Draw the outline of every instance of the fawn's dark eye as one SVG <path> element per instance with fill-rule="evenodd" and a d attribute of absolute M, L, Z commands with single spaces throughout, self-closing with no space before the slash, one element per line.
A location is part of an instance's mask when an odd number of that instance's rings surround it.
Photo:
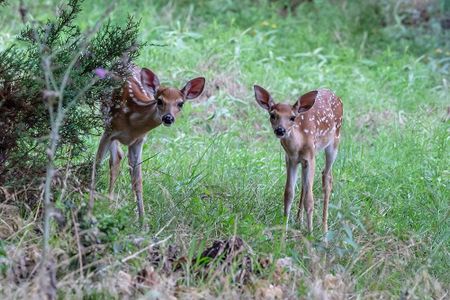
<path fill-rule="evenodd" d="M 276 118 L 276 115 L 272 113 L 270 115 L 270 119 L 273 120 Z"/>
<path fill-rule="evenodd" d="M 184 102 L 180 102 L 176 105 L 180 108 L 182 108 L 184 104 Z"/>
<path fill-rule="evenodd" d="M 162 105 L 163 103 L 162 99 L 160 98 L 158 98 L 157 101 L 157 105 Z"/>
<path fill-rule="evenodd" d="M 293 121 L 291 122 L 295 121 L 296 116 L 295 118 L 295 116 L 291 116 L 290 119 L 290 121 Z"/>

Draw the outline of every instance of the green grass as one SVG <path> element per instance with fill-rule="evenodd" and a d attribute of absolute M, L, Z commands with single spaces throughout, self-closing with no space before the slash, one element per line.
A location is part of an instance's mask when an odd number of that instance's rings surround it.
<path fill-rule="evenodd" d="M 143 49 L 137 63 L 155 70 L 164 84 L 179 86 L 194 76 L 207 77 L 209 98 L 194 101 L 186 106 L 174 126 L 157 128 L 149 134 L 143 153 L 144 199 L 149 233 L 139 230 L 126 160 L 122 162 L 121 175 L 116 185 L 117 199 L 114 203 L 100 200 L 96 204 L 96 217 L 108 231 L 109 247 L 129 242 L 130 236 L 151 236 L 168 224 L 161 235 L 173 235 L 171 241 L 193 251 L 199 241 L 208 244 L 213 240 L 237 234 L 260 256 L 271 255 L 275 258 L 291 257 L 307 276 L 314 277 L 312 269 L 321 265 L 323 274 L 344 274 L 350 278 L 351 293 L 367 297 L 398 297 L 407 289 L 417 297 L 434 297 L 422 274 L 429 274 L 430 280 L 444 289 L 450 285 L 448 273 L 450 267 L 449 184 L 450 171 L 448 107 L 449 103 L 448 74 L 435 72 L 420 55 L 431 57 L 439 43 L 416 49 L 413 41 L 392 39 L 375 21 L 364 18 L 364 6 L 344 1 L 347 6 L 320 1 L 300 6 L 295 16 L 279 17 L 276 8 L 239 5 L 233 0 L 220 5 L 212 1 L 156 3 L 119 1 L 111 19 L 121 23 L 129 13 L 141 19 L 141 40 L 164 46 L 148 46 Z M 272 92 L 276 101 L 293 103 L 301 94 L 318 87 L 330 87 L 342 98 L 345 112 L 341 147 L 334 169 L 334 186 L 329 213 L 329 245 L 323 244 L 320 223 L 322 196 L 319 174 L 323 165 L 323 154 L 319 154 L 314 191 L 316 203 L 314 234 L 308 239 L 299 238 L 298 232 L 305 234 L 305 228 L 291 220 L 292 231 L 285 242 L 282 223 L 282 195 L 285 177 L 283 150 L 271 132 L 267 115 L 254 102 L 252 87 L 256 82 Z M 108 1 L 87 1 L 80 22 L 87 26 L 94 23 Z M 222 290 L 205 282 L 184 280 L 184 284 L 219 294 Z M 106 193 L 108 180 L 106 161 L 97 188 Z M 297 285 L 297 296 L 312 295 L 306 279 Z M 132 250 L 119 247 L 115 255 L 125 258 Z M 99 138 L 91 136 L 92 156 Z M 65 248 L 59 236 L 52 243 L 57 247 Z M 14 28 L 6 27 L 2 32 L 2 38 Z M 295 213 L 299 196 L 297 191 Z"/>

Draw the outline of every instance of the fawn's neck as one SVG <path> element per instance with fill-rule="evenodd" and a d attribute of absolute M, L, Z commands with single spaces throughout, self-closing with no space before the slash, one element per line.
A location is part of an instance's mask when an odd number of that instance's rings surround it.
<path fill-rule="evenodd" d="M 280 138 L 280 142 L 283 147 L 287 153 L 287 154 L 297 152 L 301 146 L 302 144 L 302 136 L 299 130 L 298 124 L 295 124 L 287 130 L 287 134 L 284 137 Z"/>
<path fill-rule="evenodd" d="M 132 111 L 129 116 L 130 125 L 135 128 L 143 130 L 150 130 L 160 125 L 161 125 L 162 121 L 157 108 L 156 104 L 148 107 L 139 108 Z"/>

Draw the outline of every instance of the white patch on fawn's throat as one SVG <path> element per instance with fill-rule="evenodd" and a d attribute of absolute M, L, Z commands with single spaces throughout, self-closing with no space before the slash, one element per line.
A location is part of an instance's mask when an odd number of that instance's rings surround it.
<path fill-rule="evenodd" d="M 290 126 L 286 132 L 285 136 L 281 138 L 289 138 L 293 130 L 299 127 L 299 124 L 298 126 L 295 122 L 291 127 Z"/>

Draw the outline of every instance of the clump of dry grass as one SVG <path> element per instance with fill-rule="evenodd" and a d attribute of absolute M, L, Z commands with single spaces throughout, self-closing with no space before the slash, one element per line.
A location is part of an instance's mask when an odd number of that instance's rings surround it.
<path fill-rule="evenodd" d="M 384 110 L 380 112 L 376 111 L 372 111 L 368 112 L 356 117 L 356 124 L 355 124 L 358 129 L 366 129 L 372 132 L 377 132 L 384 126 L 392 126 L 393 124 L 397 124 L 401 126 L 405 125 L 408 120 L 406 113 L 402 111 L 398 112 L 391 110 Z"/>
<path fill-rule="evenodd" d="M 242 239 L 235 237 L 225 240 L 217 240 L 192 259 L 176 245 L 169 245 L 152 247 L 130 260 L 117 258 L 106 252 L 100 254 L 98 260 L 84 266 L 80 273 L 73 250 L 61 248 L 54 252 L 45 273 L 36 272 L 40 258 L 40 252 L 35 240 L 30 243 L 25 242 L 23 248 L 15 247 L 8 248 L 6 262 L 7 267 L 6 276 L 0 278 L 2 289 L 0 293 L 7 298 L 22 297 L 37 298 L 46 297 L 53 298 L 57 290 L 62 296 L 105 295 L 122 298 L 153 297 L 164 299 L 213 299 L 218 297 L 224 299 L 232 299 L 237 297 L 245 299 L 296 299 L 298 285 L 306 285 L 310 291 L 308 295 L 317 299 L 338 299 L 348 288 L 341 275 L 328 274 L 320 264 L 316 266 L 312 277 L 305 276 L 305 271 L 297 266 L 290 257 L 275 260 L 255 254 Z M 68 236 L 64 232 L 62 236 Z"/>
<path fill-rule="evenodd" d="M 0 203 L 0 239 L 4 240 L 11 236 L 21 228 L 23 227 L 23 220 L 20 215 L 20 211 L 17 206 L 11 205 L 4 203 Z"/>
<path fill-rule="evenodd" d="M 142 249 L 126 257 L 116 256 L 100 240 L 89 246 L 84 240 L 78 253 L 76 238 L 83 240 L 83 235 L 92 234 L 88 228 L 80 227 L 76 216 L 59 233 L 58 247 L 53 247 L 52 254 L 45 272 L 36 272 L 40 259 L 40 237 L 20 228 L 22 233 L 14 237 L 24 242 L 6 248 L 6 256 L 0 262 L 6 268 L 0 279 L 0 295 L 5 298 L 26 298 L 37 299 L 57 295 L 67 297 L 111 297 L 125 299 L 147 298 L 172 299 L 295 299 L 302 297 L 309 299 L 344 299 L 362 297 L 367 299 L 401 297 L 405 299 L 443 299 L 449 294 L 444 285 L 430 274 L 426 267 L 422 267 L 412 276 L 405 276 L 405 290 L 400 294 L 392 293 L 389 285 L 383 285 L 383 279 L 376 285 L 376 278 L 387 278 L 405 270 L 408 264 L 417 259 L 416 255 L 426 244 L 422 240 L 411 238 L 403 241 L 393 236 L 377 236 L 370 233 L 356 240 L 360 248 L 350 260 L 343 260 L 333 252 L 333 241 L 324 248 L 304 238 L 293 237 L 303 258 L 284 257 L 276 258 L 269 254 L 255 252 L 243 239 L 234 236 L 228 239 L 212 241 L 202 249 L 198 249 L 193 253 L 182 244 L 187 242 L 168 239 L 150 242 L 149 246 L 144 246 L 144 241 L 135 244 Z M 369 283 L 366 287 L 357 289 L 356 281 Z M 78 229 L 78 235 L 74 234 L 74 223 Z M 191 235 L 185 235 L 186 240 L 192 239 Z"/>
<path fill-rule="evenodd" d="M 220 66 L 220 62 L 218 61 L 218 57 L 213 56 L 201 63 L 198 67 L 199 71 L 204 73 L 214 71 L 214 76 L 207 82 L 203 93 L 200 99 L 205 99 L 209 98 L 213 95 L 216 95 L 219 91 L 234 98 L 241 99 L 245 98 L 249 95 L 249 91 L 247 87 L 243 84 L 238 67 L 231 65 L 224 69 Z"/>

